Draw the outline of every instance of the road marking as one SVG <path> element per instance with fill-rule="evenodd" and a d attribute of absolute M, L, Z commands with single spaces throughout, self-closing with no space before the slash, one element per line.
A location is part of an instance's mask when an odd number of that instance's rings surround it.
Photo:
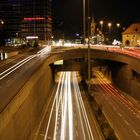
<path fill-rule="evenodd" d="M 113 109 L 116 110 L 116 107 L 113 106 Z"/>
<path fill-rule="evenodd" d="M 122 114 L 120 113 L 117 114 L 121 117 L 122 117 Z"/>
<path fill-rule="evenodd" d="M 134 112 L 133 113 L 134 115 L 138 115 Z"/>
<path fill-rule="evenodd" d="M 133 106 L 133 104 L 129 101 L 128 100 L 129 104 L 129 105 Z"/>
<path fill-rule="evenodd" d="M 134 129 L 133 132 L 136 136 L 140 136 L 139 135 Z"/>
<path fill-rule="evenodd" d="M 51 137 L 47 137 L 47 139 L 51 140 L 52 138 Z"/>
<path fill-rule="evenodd" d="M 76 129 L 76 134 L 78 138 L 78 131 Z"/>
<path fill-rule="evenodd" d="M 46 136 L 44 134 L 40 134 L 41 138 L 42 137 Z"/>
<path fill-rule="evenodd" d="M 123 121 L 128 125 L 129 125 L 128 121 L 126 120 Z"/>
<path fill-rule="evenodd" d="M 113 103 L 109 102 L 110 105 Z"/>

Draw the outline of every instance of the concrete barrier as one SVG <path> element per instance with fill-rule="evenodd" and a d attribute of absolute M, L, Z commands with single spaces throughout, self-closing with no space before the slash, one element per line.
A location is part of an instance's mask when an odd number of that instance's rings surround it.
<path fill-rule="evenodd" d="M 32 131 L 37 123 L 38 123 L 40 115 L 42 111 L 44 105 L 53 83 L 53 79 L 52 74 L 51 67 L 47 65 L 44 63 L 30 78 L 28 81 L 19 92 L 15 97 L 9 104 L 3 112 L 1 112 L 0 117 L 0 140 L 27 140 Z"/>

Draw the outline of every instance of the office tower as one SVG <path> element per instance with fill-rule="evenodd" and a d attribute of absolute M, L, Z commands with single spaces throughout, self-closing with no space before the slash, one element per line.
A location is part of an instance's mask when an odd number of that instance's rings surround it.
<path fill-rule="evenodd" d="M 51 38 L 52 31 L 52 27 L 51 10 L 51 1 L 49 0 L 23 0 L 22 3 L 21 12 L 22 10 L 22 19 L 21 34 L 23 37 L 32 36 L 38 36 L 39 38 L 39 40 L 47 40 Z"/>
<path fill-rule="evenodd" d="M 19 36 L 23 37 L 32 36 L 38 36 L 39 38 L 39 40 L 47 40 L 51 38 L 52 32 L 52 27 L 51 8 L 51 0 L 1 0 L 0 3 L 0 19 L 3 19 L 4 21 L 4 26 L 3 28 L 7 37 Z"/>

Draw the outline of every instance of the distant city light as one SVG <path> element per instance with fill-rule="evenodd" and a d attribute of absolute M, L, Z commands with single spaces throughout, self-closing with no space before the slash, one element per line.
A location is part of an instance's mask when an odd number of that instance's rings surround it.
<path fill-rule="evenodd" d="M 4 24 L 4 21 L 2 21 L 1 24 Z"/>
<path fill-rule="evenodd" d="M 118 23 L 115 25 L 119 28 L 120 27 L 120 23 Z"/>
<path fill-rule="evenodd" d="M 101 26 L 103 23 L 103 21 L 100 21 Z"/>
<path fill-rule="evenodd" d="M 115 39 L 114 40 L 112 43 L 112 45 L 121 45 L 121 42 Z"/>
<path fill-rule="evenodd" d="M 80 37 L 79 33 L 74 34 L 78 37 L 79 35 Z"/>
<path fill-rule="evenodd" d="M 26 39 L 38 39 L 38 36 L 27 36 Z"/>
<path fill-rule="evenodd" d="M 111 27 L 113 25 L 110 23 L 108 23 L 108 26 Z"/>
<path fill-rule="evenodd" d="M 0 20 L 1 24 L 4 24 L 4 21 L 2 20 Z"/>

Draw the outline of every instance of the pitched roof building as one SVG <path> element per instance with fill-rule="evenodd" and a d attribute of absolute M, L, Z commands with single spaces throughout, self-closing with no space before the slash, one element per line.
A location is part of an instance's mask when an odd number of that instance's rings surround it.
<path fill-rule="evenodd" d="M 122 44 L 125 46 L 132 46 L 133 47 L 140 46 L 140 23 L 133 23 L 135 24 L 131 24 L 122 34 Z"/>

